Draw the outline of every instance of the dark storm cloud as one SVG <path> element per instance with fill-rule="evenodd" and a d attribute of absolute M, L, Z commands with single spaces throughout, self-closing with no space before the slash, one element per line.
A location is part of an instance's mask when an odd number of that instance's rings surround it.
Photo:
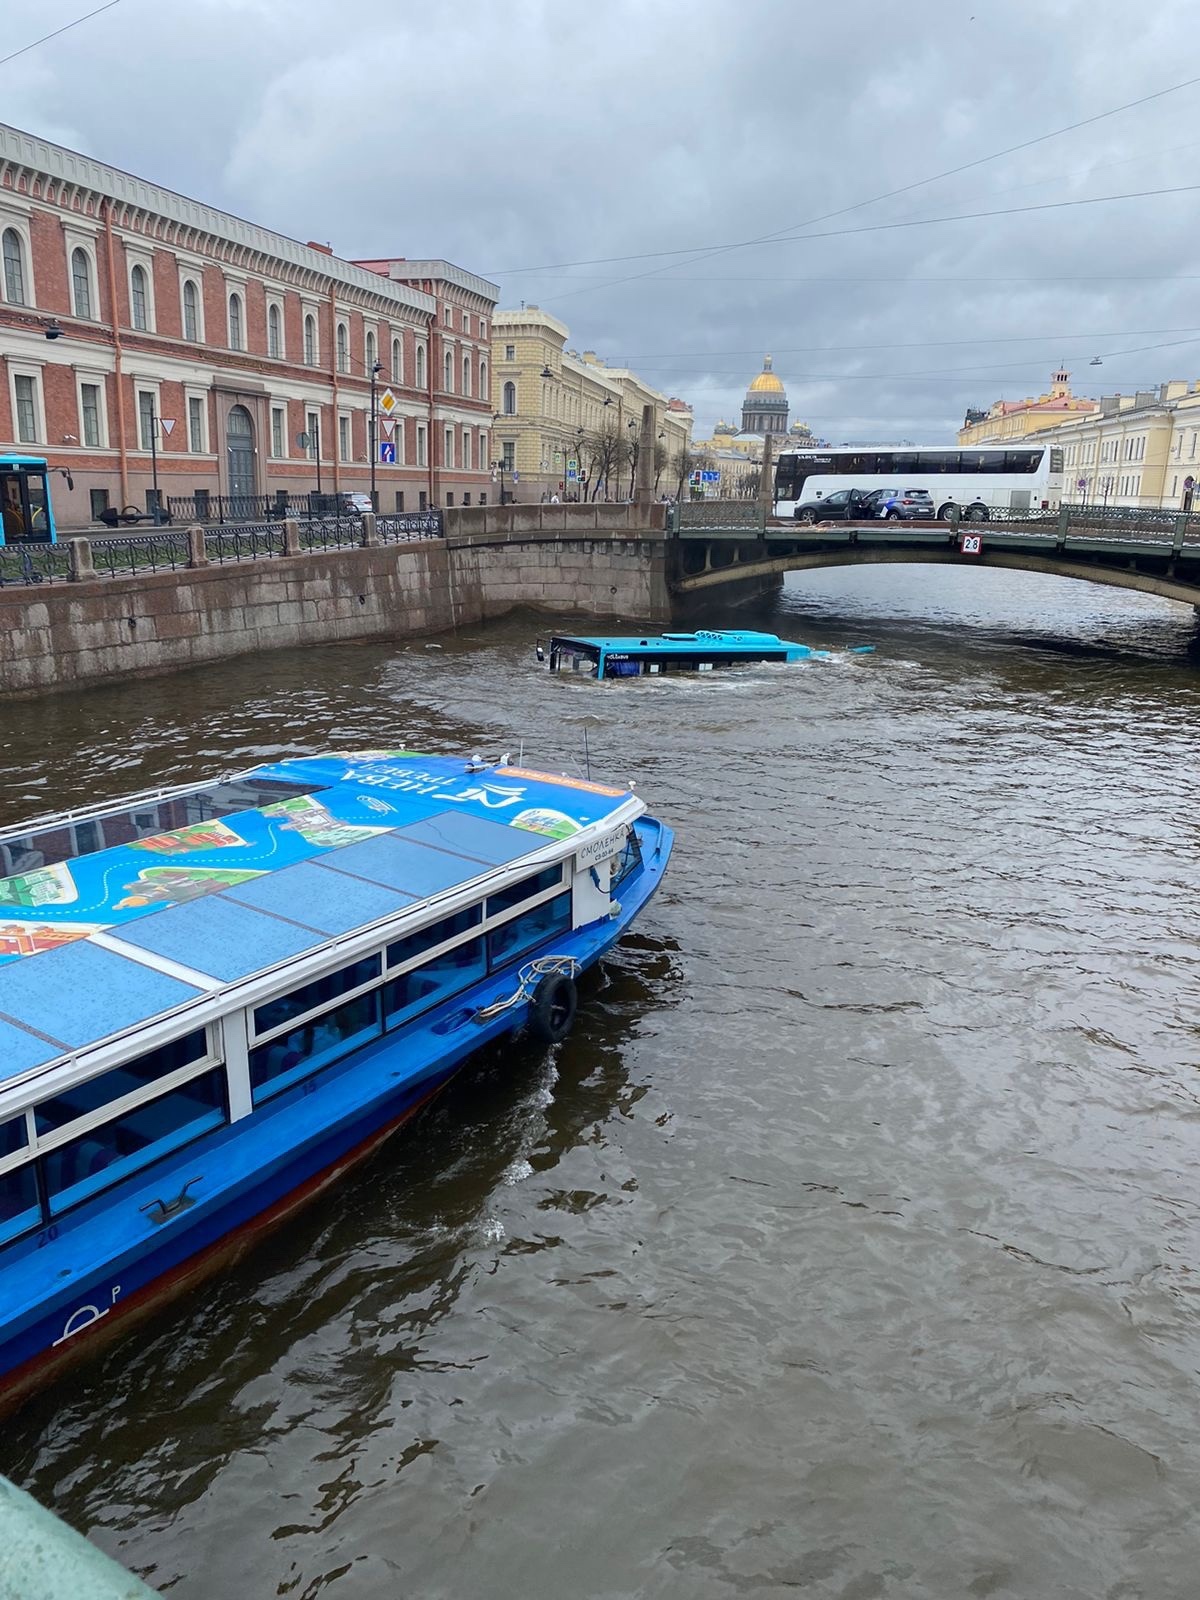
<path fill-rule="evenodd" d="M 573 344 L 627 360 L 657 385 L 693 400 L 700 429 L 737 412 L 746 382 L 770 348 L 797 414 L 829 437 L 946 437 L 968 405 L 1039 390 L 1061 360 L 1082 386 L 1105 390 L 1200 373 L 1196 282 L 1163 280 L 1197 270 L 1197 196 L 1181 195 L 756 246 L 670 266 L 657 259 L 519 273 L 510 269 L 741 241 L 807 221 L 1163 88 L 1189 75 L 1191 0 L 1159 0 L 1137 11 L 1080 0 L 928 0 L 909 6 L 858 0 L 823 9 L 796 1 L 608 0 L 572 10 L 537 0 L 418 9 L 364 0 L 125 1 L 22 61 L 5 106 L 11 121 L 300 238 L 328 239 L 342 255 L 443 254 L 502 282 L 504 303 L 538 302 L 571 324 Z M 1192 89 L 976 169 L 816 225 L 812 233 L 1188 184 L 1200 168 L 1191 127 Z M 7 38 L 24 42 L 88 8 L 77 0 L 18 0 L 7 8 Z"/>

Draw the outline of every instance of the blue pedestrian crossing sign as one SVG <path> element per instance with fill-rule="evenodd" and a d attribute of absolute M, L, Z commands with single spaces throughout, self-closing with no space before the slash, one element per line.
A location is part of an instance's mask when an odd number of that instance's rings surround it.
<path fill-rule="evenodd" d="M 379 457 L 382 464 L 394 464 L 396 460 L 396 446 L 394 441 L 381 441 L 379 447 L 380 456 Z"/>

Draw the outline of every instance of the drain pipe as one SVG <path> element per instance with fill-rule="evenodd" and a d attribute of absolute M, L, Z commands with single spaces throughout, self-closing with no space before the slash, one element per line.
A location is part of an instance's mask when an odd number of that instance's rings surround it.
<path fill-rule="evenodd" d="M 102 201 L 114 356 L 116 412 L 121 504 L 120 509 L 130 504 L 130 499 L 125 420 L 125 405 L 123 385 L 122 354 L 115 272 L 115 256 L 111 214 L 111 202 L 106 198 Z"/>

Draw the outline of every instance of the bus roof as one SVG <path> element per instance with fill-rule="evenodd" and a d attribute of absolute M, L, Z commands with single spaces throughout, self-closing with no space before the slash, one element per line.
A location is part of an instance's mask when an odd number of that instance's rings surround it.
<path fill-rule="evenodd" d="M 7 453 L 0 456 L 0 468 L 11 467 L 24 467 L 47 468 L 47 458 L 14 453 Z"/>

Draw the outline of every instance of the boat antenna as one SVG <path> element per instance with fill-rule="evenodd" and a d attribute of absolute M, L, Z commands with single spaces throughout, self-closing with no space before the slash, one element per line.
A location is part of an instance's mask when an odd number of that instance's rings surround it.
<path fill-rule="evenodd" d="M 524 741 L 522 737 L 519 743 L 518 765 L 523 765 L 523 753 Z"/>
<path fill-rule="evenodd" d="M 585 722 L 583 730 L 584 734 L 585 758 L 586 775 L 589 782 L 591 778 L 590 767 L 590 754 L 587 723 Z"/>

